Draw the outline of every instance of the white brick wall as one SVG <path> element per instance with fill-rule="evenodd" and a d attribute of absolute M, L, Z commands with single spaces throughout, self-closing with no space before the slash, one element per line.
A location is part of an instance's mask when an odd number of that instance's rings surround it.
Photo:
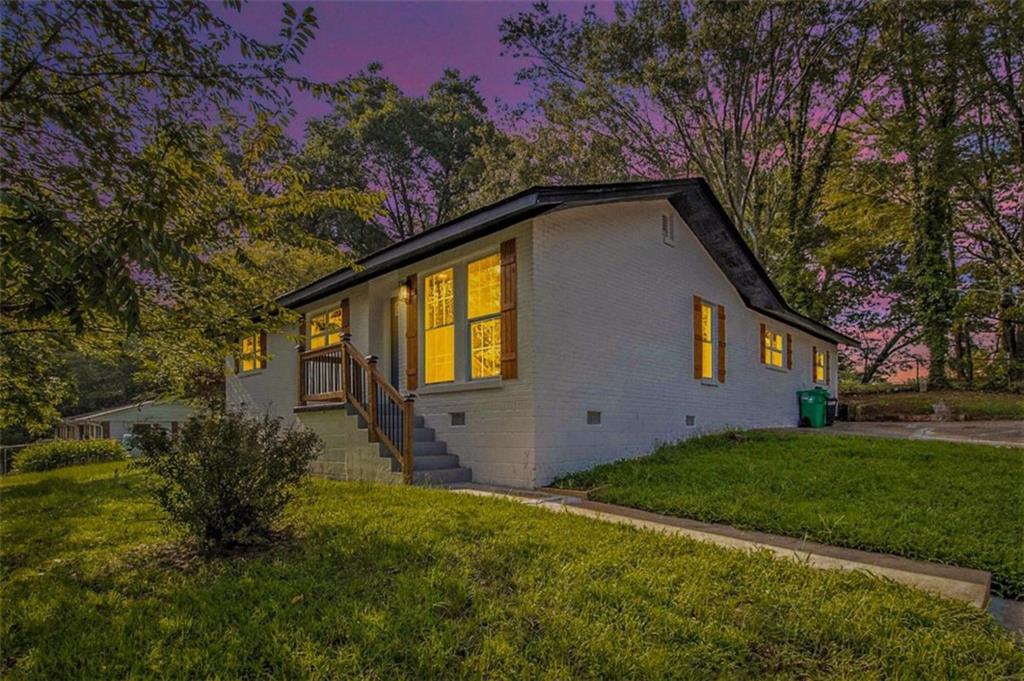
<path fill-rule="evenodd" d="M 268 362 L 265 368 L 243 374 L 234 375 L 233 360 L 229 359 L 226 364 L 226 403 L 229 408 L 243 410 L 253 415 L 269 414 L 274 417 L 282 417 L 287 425 L 294 422 L 293 408 L 298 402 L 296 340 L 284 333 L 268 333 Z"/>
<path fill-rule="evenodd" d="M 517 238 L 519 380 L 494 382 L 486 389 L 461 381 L 443 388 L 424 386 L 422 367 L 415 410 L 481 482 L 521 487 L 542 486 L 561 473 L 620 458 L 643 455 L 658 443 L 725 428 L 795 425 L 797 414 L 796 390 L 812 387 L 811 345 L 832 352 L 832 391 L 836 384 L 836 347 L 746 309 L 737 293 L 666 201 L 650 201 L 561 210 L 520 224 L 375 279 L 302 309 L 308 314 L 349 297 L 353 343 L 363 351 L 379 356 L 382 374 L 390 376 L 390 301 L 407 275 L 417 274 L 422 295 L 422 274 L 494 252 L 504 239 Z M 295 340 L 282 334 L 269 335 L 271 360 L 266 370 L 227 379 L 228 404 L 294 419 L 292 409 L 297 399 Z M 710 386 L 693 379 L 693 294 L 727 308 L 727 378 L 723 385 Z M 759 323 L 794 337 L 792 371 L 769 369 L 759 362 Z M 405 389 L 405 309 L 399 315 L 399 387 Z M 671 248 L 662 242 L 661 217 L 664 212 L 676 219 L 676 244 Z M 458 330 L 455 361 L 466 362 L 465 340 Z M 466 412 L 466 426 L 451 426 L 450 413 Z M 601 425 L 586 424 L 586 411 L 601 411 Z M 695 427 L 684 425 L 687 414 L 695 417 Z"/>
<path fill-rule="evenodd" d="M 401 271 L 395 282 L 414 272 L 419 275 L 419 290 L 422 296 L 422 274 L 497 252 L 501 242 L 511 238 L 516 238 L 517 271 L 519 363 L 517 379 L 505 381 L 487 380 L 492 387 L 479 389 L 463 380 L 450 387 L 434 388 L 423 385 L 423 370 L 419 371 L 420 387 L 417 391 L 416 412 L 425 417 L 426 425 L 436 429 L 437 439 L 447 441 L 448 452 L 459 456 L 461 465 L 472 469 L 474 481 L 518 487 L 532 486 L 534 468 L 534 393 L 532 387 L 537 365 L 529 348 L 533 342 L 533 321 L 534 297 L 531 223 L 526 222 L 433 257 Z M 456 364 L 467 361 L 466 340 L 462 333 L 456 333 Z M 400 318 L 402 389 L 405 381 L 405 313 Z M 452 426 L 450 413 L 462 411 L 466 416 L 466 426 Z M 465 305 L 464 296 L 456 295 L 456 306 Z M 467 371 L 465 363 L 456 375 Z M 457 292 L 463 287 L 457 280 Z M 420 361 L 423 356 L 421 344 Z"/>
<path fill-rule="evenodd" d="M 751 311 L 667 202 L 659 201 L 578 208 L 547 215 L 534 221 L 535 286 L 538 292 L 534 314 L 537 331 L 530 351 L 538 360 L 536 388 L 536 485 L 545 484 L 559 474 L 604 462 L 648 453 L 656 443 L 726 428 L 795 425 L 797 416 L 796 390 L 811 387 L 811 344 L 822 348 L 827 344 Z M 694 294 L 726 307 L 727 373 L 725 384 L 710 386 L 693 379 L 693 298 Z M 760 363 L 759 323 L 794 335 L 792 371 L 771 370 Z M 663 244 L 660 218 L 666 212 L 677 221 L 675 247 Z M 602 411 L 601 425 L 586 425 L 587 410 Z M 687 414 L 697 419 L 694 428 L 684 426 Z M 827 347 L 833 354 L 832 368 L 835 372 L 835 346 Z"/>

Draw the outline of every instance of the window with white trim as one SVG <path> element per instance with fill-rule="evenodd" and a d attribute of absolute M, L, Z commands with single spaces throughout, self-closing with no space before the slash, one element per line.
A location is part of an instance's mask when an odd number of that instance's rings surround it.
<path fill-rule="evenodd" d="M 714 308 L 711 304 L 702 301 L 701 306 L 701 366 L 702 374 L 701 378 L 705 380 L 713 380 L 715 373 L 714 331 Z"/>
<path fill-rule="evenodd" d="M 784 335 L 766 328 L 762 341 L 764 346 L 762 356 L 764 364 L 773 367 L 782 368 L 784 365 Z"/>
<path fill-rule="evenodd" d="M 467 267 L 467 320 L 469 336 L 470 371 L 470 380 L 499 376 L 501 372 L 501 271 L 500 254 L 495 253 L 489 256 L 470 262 Z"/>
<path fill-rule="evenodd" d="M 826 384 L 827 380 L 827 351 L 825 352 L 815 350 L 814 357 L 814 383 Z"/>
<path fill-rule="evenodd" d="M 240 350 L 238 358 L 237 367 L 238 373 L 244 373 L 253 371 L 261 367 L 261 359 L 265 352 L 262 341 L 262 333 L 256 333 L 245 337 L 240 340 Z"/>
<path fill-rule="evenodd" d="M 342 328 L 344 323 L 342 309 L 338 307 L 311 316 L 309 323 L 309 348 L 312 350 L 337 344 L 341 342 Z"/>
<path fill-rule="evenodd" d="M 454 328 L 455 318 L 454 295 L 454 268 L 449 268 L 424 277 L 424 362 L 425 384 L 448 382 L 454 381 Z"/>

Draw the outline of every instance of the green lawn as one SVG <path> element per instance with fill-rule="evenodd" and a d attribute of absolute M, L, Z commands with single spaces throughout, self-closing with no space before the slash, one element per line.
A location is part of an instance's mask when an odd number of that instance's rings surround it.
<path fill-rule="evenodd" d="M 948 418 L 952 420 L 995 420 L 1024 419 L 1024 395 L 1008 393 L 960 391 L 932 391 L 927 393 L 913 392 L 861 394 L 843 394 L 841 400 L 849 406 L 850 419 L 861 421 L 893 421 L 926 419 L 935 416 L 935 404 L 943 405 L 948 411 Z"/>
<path fill-rule="evenodd" d="M 5 679 L 30 678 L 540 678 L 1006 678 L 1024 675 L 1024 652 L 986 613 L 863 574 L 818 571 L 790 562 L 503 501 L 435 490 L 315 481 L 289 511 L 299 541 L 259 556 L 173 567 L 152 557 L 175 536 L 167 531 L 160 512 L 140 496 L 141 478 L 118 464 L 101 464 L 46 473 L 11 476 L 0 482 L 0 546 L 2 551 L 0 673 Z"/>
<path fill-rule="evenodd" d="M 614 463 L 559 479 L 555 486 L 592 490 L 591 499 L 663 513 L 812 539 L 831 544 L 878 551 L 992 571 L 995 593 L 1024 598 L 1024 450 L 950 443 L 785 433 L 754 432 L 711 436 L 663 447 L 649 457 Z"/>

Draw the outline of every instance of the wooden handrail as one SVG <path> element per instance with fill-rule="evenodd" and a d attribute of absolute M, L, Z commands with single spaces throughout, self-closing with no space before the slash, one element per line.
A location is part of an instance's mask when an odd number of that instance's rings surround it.
<path fill-rule="evenodd" d="M 300 387 L 300 405 L 312 400 L 345 402 L 366 421 L 369 441 L 381 443 L 398 462 L 402 470 L 403 482 L 411 485 L 413 478 L 414 450 L 414 396 L 404 395 L 385 378 L 377 368 L 377 357 L 363 354 L 351 343 L 351 334 L 344 333 L 338 344 L 299 353 Z M 316 386 L 326 385 L 328 390 L 316 393 L 307 392 L 307 362 L 318 371 Z"/>
<path fill-rule="evenodd" d="M 311 350 L 306 350 L 299 353 L 300 359 L 310 359 L 325 355 L 330 355 L 338 351 L 343 345 L 339 343 Z"/>

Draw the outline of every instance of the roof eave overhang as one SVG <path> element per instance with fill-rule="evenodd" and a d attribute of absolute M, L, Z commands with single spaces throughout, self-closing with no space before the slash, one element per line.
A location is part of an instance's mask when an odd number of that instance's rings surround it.
<path fill-rule="evenodd" d="M 719 268 L 725 273 L 747 307 L 802 330 L 811 335 L 838 344 L 859 347 L 859 342 L 795 311 L 790 308 L 748 245 L 745 239 L 729 218 L 706 181 L 699 178 L 668 199 Z"/>
<path fill-rule="evenodd" d="M 278 297 L 277 302 L 284 307 L 292 309 L 299 308 L 392 271 L 566 205 L 589 205 L 636 200 L 667 198 L 681 187 L 698 180 L 674 180 L 642 184 L 624 183 L 617 185 L 551 187 L 535 187 L 375 252 L 357 261 L 355 267 L 343 269 Z"/>
<path fill-rule="evenodd" d="M 642 200 L 665 199 L 671 203 L 737 291 L 747 307 L 830 342 L 859 347 L 858 341 L 798 313 L 789 307 L 703 178 L 652 182 L 555 187 L 534 187 L 375 252 L 359 260 L 355 267 L 343 269 L 278 297 L 277 302 L 284 307 L 294 309 L 313 303 L 374 278 L 559 208 Z"/>

